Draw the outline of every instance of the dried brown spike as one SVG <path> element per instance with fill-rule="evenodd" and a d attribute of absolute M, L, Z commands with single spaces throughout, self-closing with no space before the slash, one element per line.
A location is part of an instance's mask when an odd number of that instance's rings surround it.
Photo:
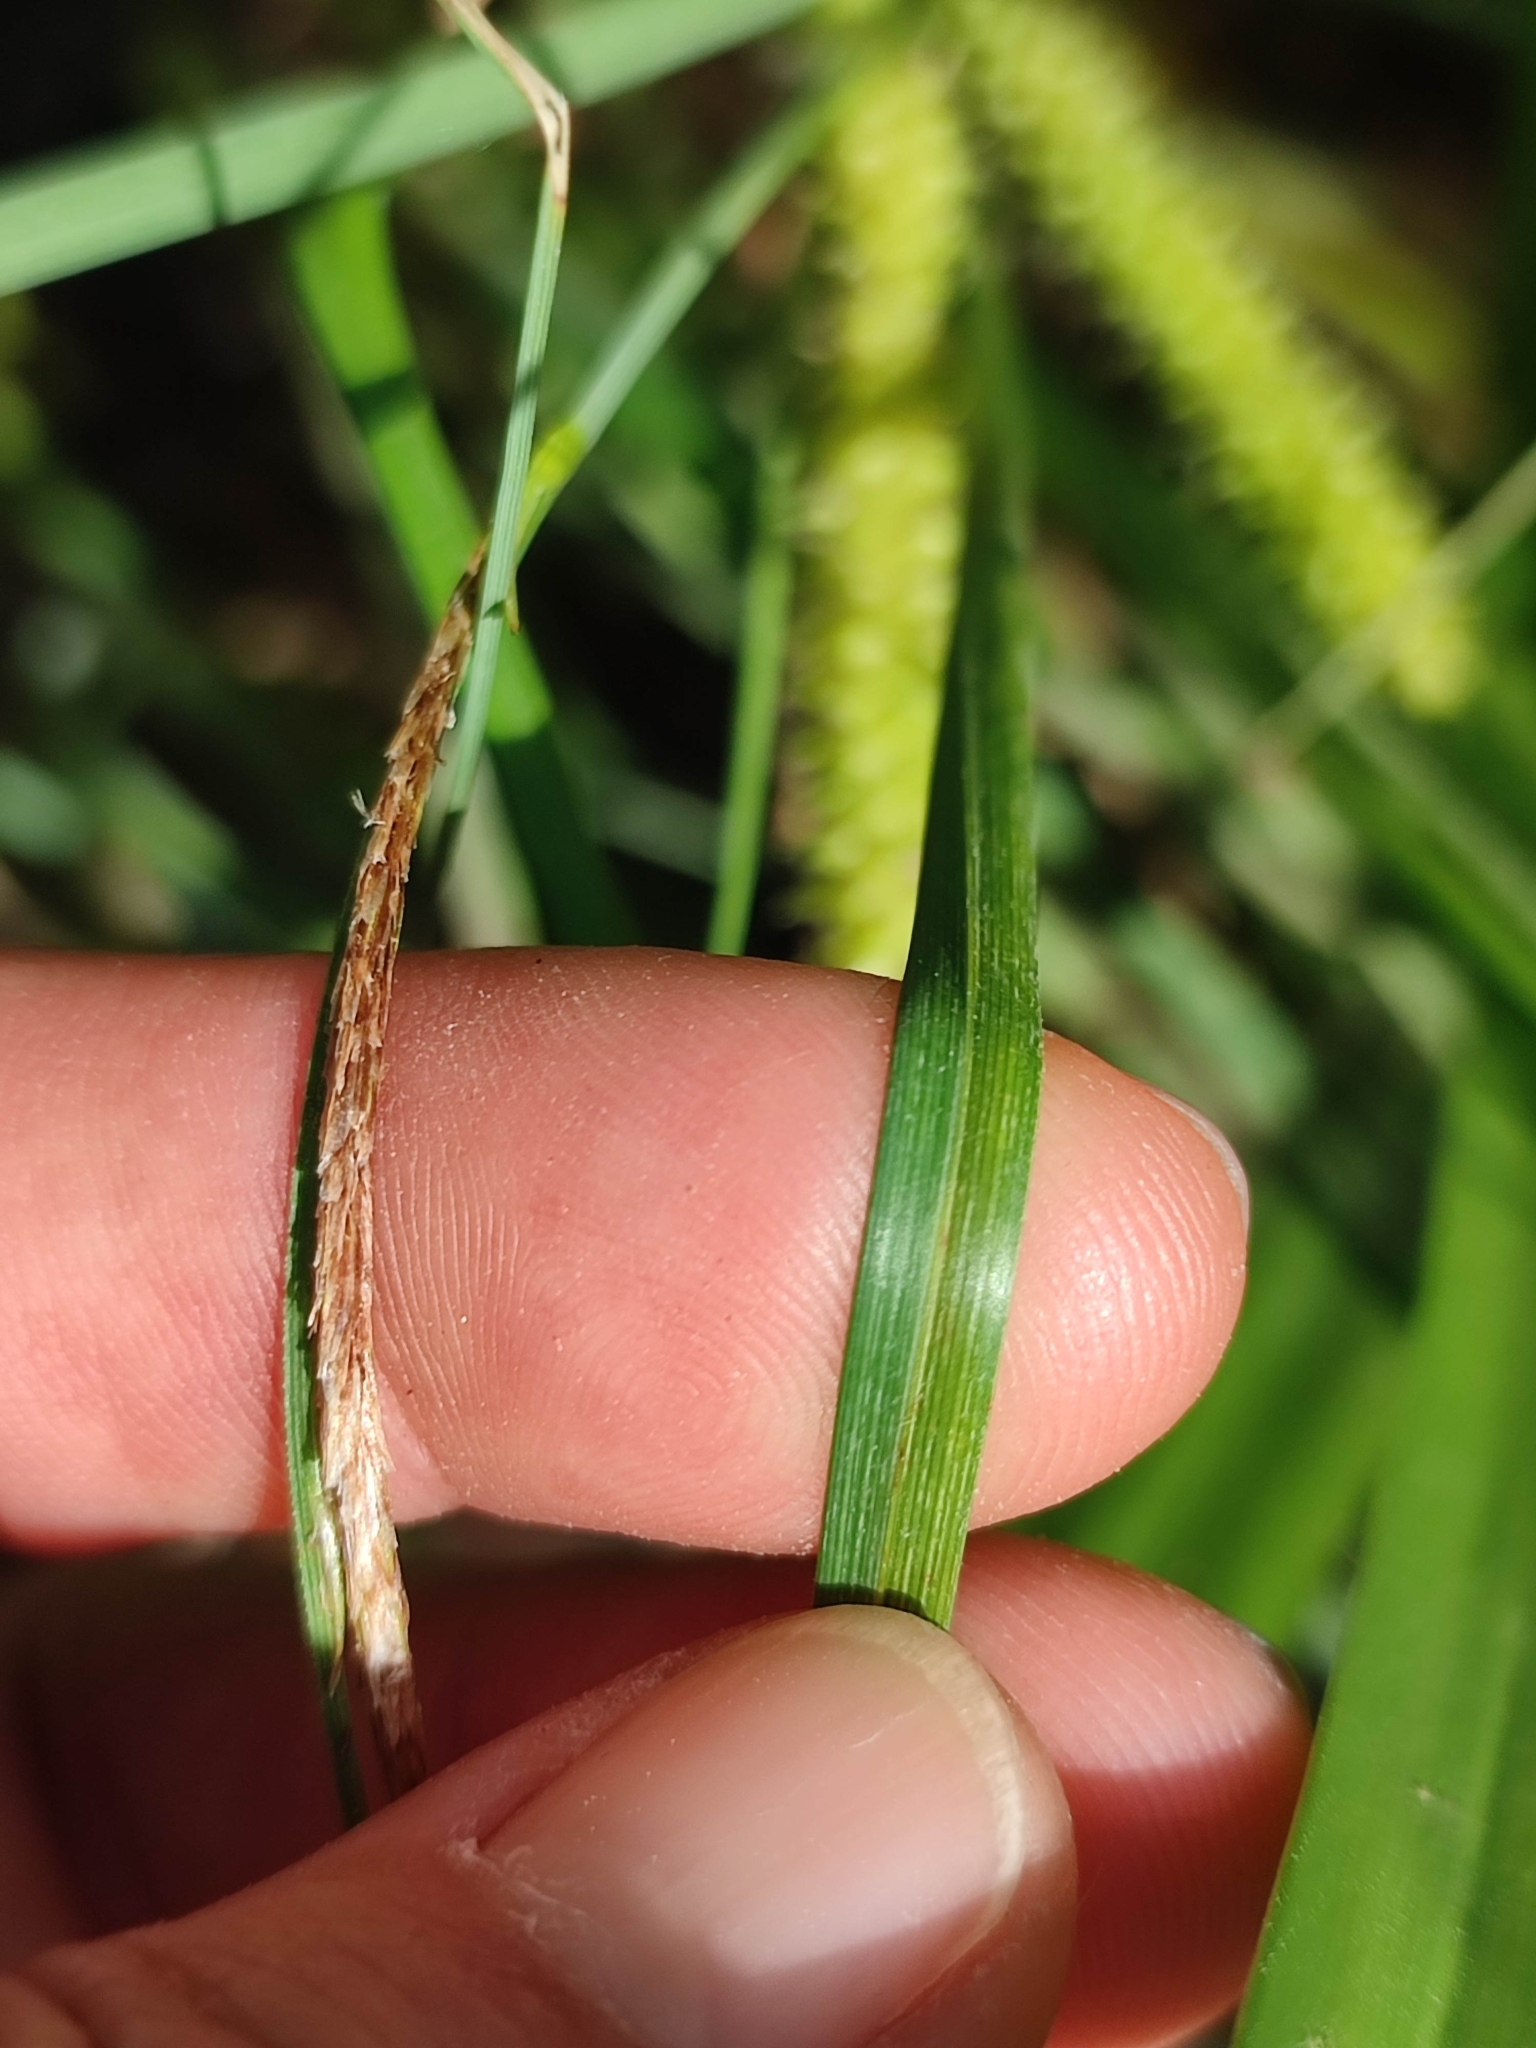
<path fill-rule="evenodd" d="M 334 1504 L 340 1531 L 351 1646 L 370 1707 L 376 1745 L 390 1797 L 397 1797 L 425 1776 L 421 1722 L 408 1637 L 409 1614 L 389 1502 L 389 1460 L 382 1427 L 373 1339 L 373 1137 L 388 1014 L 410 864 L 439 750 L 470 647 L 480 569 L 478 555 L 449 602 L 387 750 L 385 778 L 370 817 L 328 1015 L 326 1094 L 320 1130 L 313 1310 L 319 1435 L 324 1485 Z"/>

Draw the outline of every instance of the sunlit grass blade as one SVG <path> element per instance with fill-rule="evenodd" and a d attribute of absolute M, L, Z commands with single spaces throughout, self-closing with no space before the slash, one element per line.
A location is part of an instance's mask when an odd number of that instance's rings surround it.
<path fill-rule="evenodd" d="M 473 511 L 423 383 L 390 248 L 388 192 L 372 185 L 337 196 L 294 215 L 287 242 L 290 273 L 305 323 L 353 418 L 385 518 L 427 624 L 438 620 L 479 538 Z M 530 909 L 509 821 L 497 815 L 501 802 L 482 774 L 478 801 L 488 806 L 486 858 L 454 861 L 440 880 L 440 906 L 450 938 L 469 925 L 503 943 L 540 935 Z M 512 685 L 510 648 L 496 679 L 502 689 Z M 585 846 L 574 857 L 601 858 Z"/>
<path fill-rule="evenodd" d="M 529 108 L 507 79 L 468 50 L 431 45 L 377 79 L 287 86 L 213 109 L 196 130 L 157 129 L 24 168 L 0 180 L 0 294 L 13 292 L 383 178 L 530 125 Z M 578 107 L 633 89 L 785 24 L 806 9 L 807 0 L 602 0 L 552 21 L 538 39 L 541 60 Z"/>
<path fill-rule="evenodd" d="M 426 620 L 438 619 L 478 539 L 475 516 L 421 378 L 389 243 L 387 195 L 377 187 L 329 200 L 297 217 L 289 244 L 291 270 L 305 319 L 354 416 L 378 490 L 382 508 Z M 622 944 L 635 933 L 601 851 L 588 828 L 553 733 L 553 703 L 526 633 L 499 633 L 488 721 L 490 763 L 518 838 L 546 936 L 561 943 Z"/>
<path fill-rule="evenodd" d="M 530 473 L 519 534 L 519 557 L 586 454 L 602 434 L 640 376 L 682 320 L 716 270 L 810 154 L 825 119 L 828 96 L 824 88 L 807 93 L 765 128 L 722 176 L 660 254 L 614 328 L 563 417 L 542 438 Z"/>
<path fill-rule="evenodd" d="M 1356 1524 L 1380 1442 L 1397 1355 L 1395 1325 L 1386 1307 L 1321 1223 L 1280 1186 L 1261 1181 L 1256 1186 L 1247 1293 L 1237 1329 L 1211 1387 L 1172 1431 L 1116 1476 L 1039 1520 L 1045 1533 L 1173 1580 L 1281 1645 L 1293 1649 L 1309 1606 L 1335 1569 Z"/>
<path fill-rule="evenodd" d="M 438 619 L 480 536 L 474 512 L 424 386 L 390 247 L 388 190 L 370 185 L 296 214 L 287 240 L 290 273 L 306 324 L 342 394 L 363 441 L 382 511 L 426 621 Z"/>
<path fill-rule="evenodd" d="M 1035 631 L 1025 588 L 1017 443 L 994 433 L 1007 396 L 993 382 L 987 432 L 979 432 L 964 569 L 935 765 L 911 953 L 902 992 L 876 1166 L 842 1373 L 817 1581 L 821 1601 L 860 1600 L 903 1606 L 945 1625 L 949 1622 L 1015 1271 L 1040 1085 L 1042 1040 L 1034 946 L 1035 886 L 1030 827 L 1031 751 L 1027 678 Z"/>
<path fill-rule="evenodd" d="M 770 446 L 761 459 L 756 532 L 747 572 L 730 749 L 722 814 L 717 875 L 706 940 L 707 952 L 740 955 L 746 944 L 759 875 L 773 769 L 793 583 L 790 525 L 794 470 L 792 451 L 782 444 Z"/>
<path fill-rule="evenodd" d="M 1406 1385 L 1308 1781 L 1237 2036 L 1241 2048 L 1293 2048 L 1301 2041 L 1337 2042 L 1355 2048 L 1481 2048 L 1536 2039 L 1536 1952 L 1529 1920 L 1536 1834 L 1536 1360 L 1536 1050 L 1526 1029 L 1509 1025 L 1467 1062 L 1450 1088 Z"/>

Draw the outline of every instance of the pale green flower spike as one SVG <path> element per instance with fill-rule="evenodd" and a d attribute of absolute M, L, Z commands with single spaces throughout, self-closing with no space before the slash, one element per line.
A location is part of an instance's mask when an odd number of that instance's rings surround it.
<path fill-rule="evenodd" d="M 930 55 L 910 46 L 876 57 L 845 87 L 822 157 L 821 223 L 826 275 L 819 425 L 808 454 L 801 498 L 802 591 L 792 656 L 781 822 L 802 866 L 796 908 L 814 928 L 814 955 L 826 963 L 900 976 L 910 937 L 929 777 L 959 552 L 963 458 L 958 429 L 939 393 L 936 367 L 967 229 L 968 159 L 942 70 Z"/>
<path fill-rule="evenodd" d="M 1393 604 L 1391 677 L 1404 706 L 1425 716 L 1453 712 L 1472 683 L 1473 635 L 1462 607 L 1427 584 L 1404 594 L 1438 537 L 1434 507 L 1397 458 L 1369 397 L 1304 326 L 1297 309 L 1243 248 L 1240 222 L 1211 176 L 1175 140 L 1141 54 L 1111 23 L 1071 0 L 953 0 L 983 112 L 1033 193 L 1040 215 L 1097 288 L 1108 313 L 1143 348 L 1170 401 L 1206 450 L 1215 485 L 1269 538 L 1313 618 L 1332 641 L 1346 638 Z"/>

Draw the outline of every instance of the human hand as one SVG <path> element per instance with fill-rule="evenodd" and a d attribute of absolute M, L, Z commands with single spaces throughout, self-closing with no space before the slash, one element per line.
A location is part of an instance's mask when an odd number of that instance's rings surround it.
<path fill-rule="evenodd" d="M 281 1554 L 270 1545 L 96 1560 L 18 1574 L 6 1617 L 0 1743 L 0 2019 L 4 2048 L 140 2042 L 690 2048 L 984 2047 L 1043 2039 L 1078 1924 L 1054 2048 L 1143 2048 L 1187 2035 L 1236 1996 L 1300 1774 L 1306 1721 L 1282 1672 L 1248 1634 L 1181 1594 L 1104 1562 L 998 1534 L 973 1540 L 952 1640 L 904 1615 L 859 1608 L 808 1613 L 804 1561 L 587 1548 L 515 1556 L 429 1534 L 410 1572 L 433 1781 L 340 1841 Z M 412 956 L 401 963 L 379 1137 L 379 1346 L 401 1518 L 465 1507 L 702 1547 L 805 1552 L 814 1542 L 842 1338 L 879 1118 L 893 991 L 861 978 L 678 954 Z M 0 968 L 5 1057 L 0 1115 L 0 1533 L 39 1553 L 256 1529 L 284 1519 L 276 1357 L 287 1174 L 320 963 L 31 958 Z M 1240 1298 L 1244 1213 L 1221 1150 L 1167 1099 L 1052 1041 L 1016 1297 L 975 1519 L 1014 1516 L 1094 1482 L 1170 1425 L 1214 1368 Z"/>

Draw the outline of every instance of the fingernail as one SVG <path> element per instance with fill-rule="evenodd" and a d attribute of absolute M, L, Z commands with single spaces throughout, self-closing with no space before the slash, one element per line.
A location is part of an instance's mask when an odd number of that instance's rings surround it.
<path fill-rule="evenodd" d="M 1238 1153 L 1224 1132 L 1209 1118 L 1186 1101 L 1161 1088 L 1153 1088 L 1154 1092 L 1189 1121 L 1208 1141 L 1216 1153 L 1240 1201 L 1244 1230 L 1248 1229 L 1251 1216 L 1251 1198 L 1248 1178 Z"/>
<path fill-rule="evenodd" d="M 555 1977 L 647 2048 L 852 2048 L 902 2012 L 999 1922 L 1030 1862 L 1059 1855 L 1065 1822 L 1058 1789 L 1044 1764 L 1023 1755 L 1009 1707 L 982 1670 L 948 1635 L 904 1613 L 851 1606 L 783 1618 L 737 1639 L 657 1690 L 494 1834 L 484 1850 L 506 1875 L 510 1907 Z"/>

